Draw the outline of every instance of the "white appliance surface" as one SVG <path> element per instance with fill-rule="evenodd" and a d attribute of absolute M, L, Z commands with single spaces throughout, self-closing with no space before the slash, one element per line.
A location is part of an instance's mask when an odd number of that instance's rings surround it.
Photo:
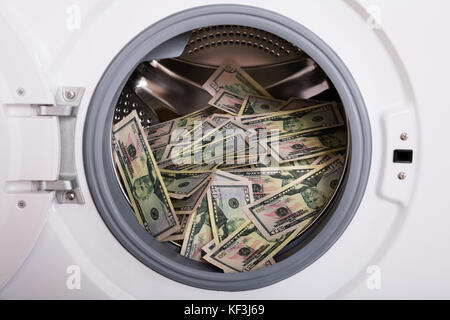
<path fill-rule="evenodd" d="M 151 270 L 136 259 L 115 239 L 96 210 L 84 175 L 82 145 L 83 125 L 90 99 L 100 78 L 110 62 L 125 45 L 146 27 L 174 13 L 197 6 L 221 3 L 213 0 L 132 1 L 78 0 L 5 1 L 0 2 L 0 35 L 5 41 L 0 52 L 0 132 L 2 153 L 0 167 L 0 298 L 39 298 L 252 299 L 284 299 L 361 298 L 365 299 L 398 298 L 450 298 L 450 209 L 448 191 L 449 172 L 444 165 L 450 157 L 448 146 L 450 107 L 447 97 L 450 68 L 450 44 L 448 40 L 450 2 L 446 1 L 331 0 L 239 1 L 239 4 L 254 6 L 277 12 L 306 26 L 328 44 L 343 61 L 352 74 L 364 98 L 371 123 L 373 150 L 370 178 L 362 203 L 347 230 L 325 254 L 306 269 L 287 279 L 265 288 L 241 292 L 227 292 L 204 290 L 177 283 Z M 32 116 L 31 104 L 51 104 L 57 87 L 76 86 L 86 89 L 77 117 L 75 152 L 77 169 L 86 204 L 57 204 L 52 193 L 26 192 L 34 186 L 16 181 L 55 180 L 58 170 L 58 125 L 54 118 L 40 119 Z M 410 164 L 392 164 L 392 149 L 414 149 L 414 162 Z M 67 283 L 74 265 L 81 271 L 81 289 L 69 289 Z M 408 132 L 409 138 L 406 142 L 399 139 L 401 132 Z M 400 170 L 407 174 L 405 181 L 396 178 Z M 27 207 L 20 209 L 16 204 L 23 199 Z M 376 276 L 379 286 L 370 285 Z M 26 94 L 20 95 L 20 87 Z"/>

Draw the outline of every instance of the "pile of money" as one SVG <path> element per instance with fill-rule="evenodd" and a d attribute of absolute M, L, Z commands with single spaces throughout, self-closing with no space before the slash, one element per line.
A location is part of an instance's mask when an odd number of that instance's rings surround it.
<path fill-rule="evenodd" d="M 143 128 L 136 113 L 132 113 L 114 126 L 112 135 L 114 160 L 122 181 L 123 188 L 140 224 L 159 241 L 170 241 L 180 247 L 180 254 L 190 259 L 211 264 L 226 272 L 244 272 L 276 264 L 276 254 L 284 247 L 308 228 L 325 210 L 337 191 L 344 172 L 348 137 L 346 124 L 339 103 L 293 98 L 286 101 L 274 98 L 242 69 L 233 63 L 227 63 L 216 70 L 202 87 L 212 95 L 209 104 L 190 114 Z"/>

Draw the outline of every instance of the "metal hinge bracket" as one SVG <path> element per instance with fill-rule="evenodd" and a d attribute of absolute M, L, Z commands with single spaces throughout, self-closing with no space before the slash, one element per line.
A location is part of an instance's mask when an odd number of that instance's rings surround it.
<path fill-rule="evenodd" d="M 75 155 L 74 151 L 75 141 L 75 129 L 77 112 L 83 96 L 85 89 L 81 87 L 62 87 L 57 89 L 55 100 L 55 105 L 39 105 L 36 112 L 40 116 L 54 116 L 58 117 L 59 121 L 60 139 L 61 143 L 60 166 L 58 180 L 54 181 L 39 181 L 39 191 L 55 191 L 56 198 L 59 203 L 74 203 L 83 204 L 85 203 L 83 195 L 79 187 L 75 163 Z"/>

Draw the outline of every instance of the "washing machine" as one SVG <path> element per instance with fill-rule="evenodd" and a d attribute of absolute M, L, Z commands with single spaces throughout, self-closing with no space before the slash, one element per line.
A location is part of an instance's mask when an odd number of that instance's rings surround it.
<path fill-rule="evenodd" d="M 369 0 L 322 1 L 300 0 L 219 2 L 214 0 L 128 1 L 60 1 L 43 0 L 39 1 L 0 1 L 0 32 L 3 45 L 0 51 L 0 131 L 2 156 L 0 162 L 0 298 L 5 299 L 342 299 L 450 298 L 450 207 L 447 201 L 447 184 L 450 174 L 442 165 L 450 156 L 447 145 L 450 108 L 447 99 L 450 47 L 447 34 L 450 24 L 446 16 L 450 6 L 447 1 L 405 1 Z M 276 264 L 257 270 L 239 273 L 224 273 L 178 255 L 175 245 L 157 241 L 139 225 L 123 191 L 112 161 L 111 132 L 113 125 L 136 108 L 143 126 L 162 121 L 158 107 L 177 106 L 176 112 L 190 113 L 188 101 L 205 98 L 196 92 L 221 61 L 224 51 L 240 58 L 246 69 L 265 86 L 288 96 L 293 89 L 300 97 L 322 100 L 339 100 L 344 110 L 349 136 L 346 172 L 335 198 L 323 216 L 275 257 Z"/>

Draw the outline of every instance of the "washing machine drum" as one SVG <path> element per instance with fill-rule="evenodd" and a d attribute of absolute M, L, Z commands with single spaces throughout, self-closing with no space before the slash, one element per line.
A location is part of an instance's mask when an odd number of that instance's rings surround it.
<path fill-rule="evenodd" d="M 172 279 L 196 287 L 218 290 L 245 290 L 267 286 L 299 272 L 321 256 L 341 235 L 351 220 L 361 200 L 367 179 L 370 160 L 370 133 L 364 106 L 356 85 L 345 67 L 330 48 L 312 33 L 296 23 L 287 32 L 286 23 L 277 15 L 254 17 L 248 25 L 230 25 L 230 16 L 223 15 L 206 24 L 187 11 L 148 28 L 123 48 L 105 72 L 94 93 L 86 116 L 83 139 L 85 174 L 98 211 L 115 237 L 130 253 L 150 268 Z M 178 160 L 192 159 L 195 149 L 215 160 L 187 163 Z M 231 162 L 221 162 L 229 152 L 229 140 L 233 149 Z M 244 135 L 225 129 L 244 129 Z M 164 26 L 164 37 L 155 31 Z M 263 161 L 260 156 L 261 150 L 267 153 Z M 175 137 L 175 128 L 183 132 Z M 259 142 L 251 148 L 256 136 Z M 278 129 L 263 133 L 263 129 Z"/>

